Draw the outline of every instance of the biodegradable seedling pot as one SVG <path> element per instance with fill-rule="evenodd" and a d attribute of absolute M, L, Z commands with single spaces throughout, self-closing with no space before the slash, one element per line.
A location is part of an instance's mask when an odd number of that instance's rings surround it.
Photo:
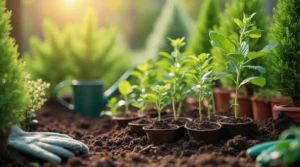
<path fill-rule="evenodd" d="M 216 107 L 216 110 L 220 112 L 228 110 L 230 107 L 230 91 L 227 90 L 222 88 L 214 88 L 213 90 L 215 103 Z"/>
<path fill-rule="evenodd" d="M 11 128 L 7 128 L 4 132 L 1 130 L 0 131 L 0 154 L 3 153 L 7 150 L 8 142 L 9 135 L 11 134 Z"/>
<path fill-rule="evenodd" d="M 132 130 L 133 131 L 139 135 L 146 135 L 145 131 L 142 129 L 143 127 L 149 124 L 150 124 L 150 120 L 149 123 L 137 123 L 137 121 L 132 121 L 134 122 L 129 122 L 128 125 Z"/>
<path fill-rule="evenodd" d="M 178 121 L 183 122 L 185 123 L 181 124 L 176 124 L 175 122 L 171 122 L 173 121 L 173 117 L 168 117 L 170 118 L 166 118 L 162 119 L 163 121 L 174 124 L 179 126 L 179 128 L 176 133 L 177 133 L 176 136 L 177 134 L 177 139 L 179 139 L 183 137 L 186 132 L 187 134 L 187 131 L 185 127 L 185 125 L 187 122 L 191 122 L 192 120 L 191 118 L 185 117 L 178 117 Z"/>
<path fill-rule="evenodd" d="M 293 120 L 298 123 L 300 123 L 300 107 L 294 107 L 286 105 L 275 105 L 274 107 L 274 111 L 279 113 L 281 112 L 292 119 Z"/>
<path fill-rule="evenodd" d="M 253 118 L 253 114 L 252 107 L 251 97 L 250 96 L 240 95 L 238 97 L 238 113 L 239 111 L 238 115 L 241 117 L 248 117 Z M 230 96 L 233 100 L 235 97 L 235 93 L 231 93 Z"/>
<path fill-rule="evenodd" d="M 116 116 L 118 117 L 113 117 L 112 119 L 119 127 L 123 128 L 127 126 L 129 122 L 131 122 L 139 119 L 141 117 L 136 116 L 126 117 L 120 117 Z"/>
<path fill-rule="evenodd" d="M 222 121 L 218 122 L 222 125 L 222 128 L 220 132 L 222 138 L 227 139 L 233 138 L 238 135 L 247 136 L 248 136 L 249 131 L 250 127 L 253 123 L 254 122 L 253 120 L 249 118 L 249 121 L 239 123 L 235 123 L 221 122 Z"/>
<path fill-rule="evenodd" d="M 278 112 L 274 110 L 274 106 L 277 105 L 282 105 L 291 106 L 293 105 L 292 100 L 290 97 L 273 97 L 275 98 L 270 98 L 271 108 L 272 112 L 272 116 L 274 120 L 278 118 L 278 114 L 279 114 Z"/>
<path fill-rule="evenodd" d="M 271 109 L 270 105 L 271 106 L 269 101 L 267 102 L 265 98 L 251 98 L 253 111 L 253 116 L 254 120 L 261 121 L 263 121 L 271 117 L 272 117 L 272 113 Z"/>
<path fill-rule="evenodd" d="M 145 126 L 142 128 L 146 133 L 148 141 L 152 142 L 161 143 L 166 143 L 173 142 L 177 140 L 177 131 L 178 131 L 180 127 L 177 125 L 171 124 L 169 125 L 173 128 L 169 129 L 150 129 L 149 127 Z"/>
<path fill-rule="evenodd" d="M 210 122 L 208 123 L 217 125 L 217 128 L 211 129 L 206 129 L 200 130 L 191 128 L 188 126 L 188 122 L 185 126 L 190 136 L 194 138 L 196 140 L 200 141 L 204 141 L 206 143 L 215 143 L 218 141 L 219 133 L 220 129 L 221 131 L 222 125 L 219 123 L 214 122 Z"/>

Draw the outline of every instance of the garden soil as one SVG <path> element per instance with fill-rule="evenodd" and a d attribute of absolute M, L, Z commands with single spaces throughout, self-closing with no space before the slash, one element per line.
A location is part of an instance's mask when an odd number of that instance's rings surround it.
<path fill-rule="evenodd" d="M 111 119 L 107 117 L 100 119 L 85 118 L 67 111 L 61 106 L 55 103 L 47 103 L 38 114 L 39 124 L 31 129 L 33 131 L 56 132 L 66 134 L 84 143 L 89 147 L 90 151 L 88 155 L 80 156 L 67 159 L 61 164 L 49 162 L 43 162 L 30 156 L 24 155 L 10 148 L 9 147 L 7 152 L 0 156 L 0 167 L 28 167 L 39 163 L 45 167 L 113 167 L 117 166 L 122 167 L 128 167 L 132 166 L 143 167 L 187 167 L 200 166 L 205 167 L 218 166 L 223 167 L 232 166 L 237 167 L 241 166 L 246 167 L 250 167 L 255 166 L 255 161 L 249 157 L 247 157 L 245 152 L 247 148 L 259 143 L 272 140 L 276 140 L 282 131 L 290 126 L 290 120 L 282 116 L 276 121 L 269 119 L 261 123 L 253 124 L 251 130 L 249 137 L 240 136 L 227 140 L 221 140 L 216 144 L 205 144 L 201 142 L 193 140 L 186 135 L 181 139 L 174 143 L 170 143 L 158 145 L 151 145 L 147 141 L 146 136 L 140 137 L 133 133 L 130 128 L 121 129 L 115 126 Z"/>

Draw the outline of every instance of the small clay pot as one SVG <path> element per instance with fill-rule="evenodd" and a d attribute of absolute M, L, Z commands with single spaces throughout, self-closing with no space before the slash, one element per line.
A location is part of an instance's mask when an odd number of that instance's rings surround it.
<path fill-rule="evenodd" d="M 191 122 L 192 120 L 191 118 L 185 117 L 178 117 L 178 120 L 181 120 L 186 122 L 182 125 L 178 125 L 179 127 L 179 128 L 176 133 L 177 137 L 177 139 L 179 139 L 183 137 L 187 132 L 186 127 L 185 129 L 185 125 L 187 122 Z M 173 117 L 170 117 L 162 119 L 164 121 L 169 123 L 169 122 L 171 123 L 173 119 Z"/>
<path fill-rule="evenodd" d="M 146 134 L 144 130 L 143 131 L 143 127 L 147 125 L 148 124 L 141 124 L 130 122 L 129 121 L 128 126 L 131 127 L 132 131 L 133 131 L 139 135 L 145 135 Z"/>
<path fill-rule="evenodd" d="M 247 136 L 248 136 L 249 130 L 252 123 L 253 125 L 253 120 L 249 118 L 249 122 L 239 123 L 233 123 L 219 122 L 222 126 L 222 128 L 220 132 L 221 133 L 221 137 L 225 139 L 229 139 L 233 138 L 238 135 Z"/>
<path fill-rule="evenodd" d="M 230 107 L 230 91 L 222 88 L 214 88 L 213 90 L 215 103 L 216 107 L 216 110 L 219 112 L 227 111 Z"/>
<path fill-rule="evenodd" d="M 133 117 L 113 117 L 112 119 L 119 127 L 124 128 L 128 125 L 128 123 L 139 119 L 141 117 L 135 116 L 131 116 Z"/>
<path fill-rule="evenodd" d="M 263 121 L 271 117 L 272 117 L 272 113 L 271 109 L 270 105 L 271 107 L 269 100 L 267 103 L 265 98 L 251 98 L 252 103 L 253 113 L 254 120 L 261 121 Z"/>
<path fill-rule="evenodd" d="M 185 127 L 187 130 L 189 135 L 194 138 L 194 139 L 199 141 L 203 141 L 210 144 L 212 143 L 216 143 L 218 141 L 219 133 L 220 129 L 221 131 L 222 125 L 220 123 L 212 122 L 209 123 L 218 125 L 218 128 L 213 129 L 201 130 L 192 129 L 188 127 L 188 124 L 185 125 Z"/>
<path fill-rule="evenodd" d="M 142 128 L 146 133 L 148 141 L 152 142 L 161 143 L 166 143 L 173 142 L 177 140 L 177 132 L 180 127 L 177 125 L 171 124 L 169 125 L 173 128 L 171 129 L 150 129 L 146 126 L 145 126 Z"/>
<path fill-rule="evenodd" d="M 284 105 L 291 106 L 293 105 L 292 100 L 290 97 L 273 97 L 275 98 L 270 98 L 271 108 L 272 112 L 272 116 L 274 120 L 278 118 L 278 114 L 279 114 L 278 112 L 274 110 L 274 106 L 277 105 Z"/>
<path fill-rule="evenodd" d="M 253 118 L 253 114 L 252 107 L 251 97 L 249 96 L 241 95 L 239 94 L 238 98 L 238 102 L 239 106 L 238 104 L 239 117 L 248 117 Z M 235 99 L 235 93 L 231 93 L 230 95 L 231 99 Z"/>
<path fill-rule="evenodd" d="M 300 123 L 300 107 L 295 107 L 284 105 L 275 105 L 274 107 L 274 111 L 279 112 L 277 113 L 281 112 L 285 115 L 289 117 L 297 123 Z"/>
<path fill-rule="evenodd" d="M 10 127 L 8 128 L 3 132 L 4 131 L 0 130 L 0 154 L 4 153 L 7 149 L 8 144 L 8 140 L 9 136 L 11 133 L 11 129 Z"/>
<path fill-rule="evenodd" d="M 156 118 L 158 115 L 158 113 L 156 109 L 152 108 L 151 109 L 145 112 L 145 115 L 151 118 Z M 161 110 L 161 116 L 163 116 L 167 114 L 167 112 L 163 110 L 162 112 Z"/>

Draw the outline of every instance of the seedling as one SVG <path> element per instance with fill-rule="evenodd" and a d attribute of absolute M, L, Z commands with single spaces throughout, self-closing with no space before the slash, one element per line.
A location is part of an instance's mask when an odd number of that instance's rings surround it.
<path fill-rule="evenodd" d="M 209 35 L 212 41 L 211 42 L 214 47 L 218 47 L 222 49 L 225 53 L 228 59 L 226 66 L 228 71 L 224 72 L 221 72 L 214 77 L 214 80 L 217 80 L 221 78 L 226 77 L 232 80 L 235 84 L 235 92 L 236 94 L 234 102 L 234 108 L 235 118 L 238 118 L 238 92 L 239 88 L 249 82 L 256 85 L 263 87 L 266 83 L 266 79 L 261 76 L 254 76 L 244 79 L 246 80 L 240 81 L 241 72 L 242 74 L 246 69 L 255 70 L 261 73 L 265 73 L 266 69 L 262 66 L 248 65 L 253 60 L 268 54 L 270 50 L 274 49 L 279 43 L 272 43 L 266 46 L 260 51 L 249 51 L 249 45 L 245 40 L 248 38 L 260 38 L 262 30 L 251 28 L 253 25 L 250 20 L 254 17 L 255 13 L 254 13 L 247 17 L 244 14 L 243 21 L 239 19 L 234 19 L 234 22 L 239 26 L 240 30 L 240 35 L 238 40 L 215 33 L 217 32 L 210 31 Z"/>
<path fill-rule="evenodd" d="M 194 81 L 197 84 L 192 87 L 192 89 L 198 99 L 199 103 L 199 118 L 201 122 L 202 120 L 202 100 L 205 98 L 208 102 L 209 103 L 213 100 L 212 95 L 212 80 L 213 82 L 212 75 L 212 66 L 210 62 L 212 58 L 209 54 L 203 53 L 197 56 L 193 55 L 188 56 L 188 62 L 189 62 L 193 65 L 191 70 L 187 73 L 184 75 L 191 77 Z M 210 111 L 208 111 L 208 118 L 210 121 L 211 116 Z"/>
<path fill-rule="evenodd" d="M 154 93 L 149 93 L 145 94 L 145 95 L 146 100 L 147 98 L 148 104 L 154 104 L 157 110 L 158 114 L 158 121 L 161 121 L 161 112 L 165 106 L 167 106 L 171 102 L 169 94 L 169 89 L 172 87 L 168 84 L 163 86 L 159 85 L 156 85 L 151 88 L 153 92 Z"/>
<path fill-rule="evenodd" d="M 185 62 L 186 59 L 186 55 L 180 53 L 180 48 L 184 46 L 185 45 L 184 38 L 178 38 L 176 39 L 169 39 L 171 42 L 172 47 L 173 45 L 174 51 L 170 54 L 165 52 L 161 52 L 160 55 L 164 57 L 167 61 L 166 65 L 163 66 L 167 72 L 168 74 L 165 75 L 166 82 L 171 84 L 169 85 L 171 85 L 170 93 L 174 118 L 174 120 L 177 120 L 181 112 L 182 103 L 187 94 L 187 84 L 185 80 L 184 75 L 182 75 L 186 70 L 183 66 Z M 178 108 L 174 107 L 176 103 L 179 103 Z"/>
<path fill-rule="evenodd" d="M 125 80 L 123 81 L 119 84 L 118 89 L 124 99 L 125 103 L 125 115 L 129 115 L 129 111 L 130 99 L 129 95 L 132 91 L 132 87 L 129 81 Z"/>
<path fill-rule="evenodd" d="M 119 100 L 115 97 L 112 97 L 112 98 L 108 100 L 107 105 L 107 107 L 111 110 L 107 111 L 104 111 L 100 113 L 100 116 L 104 116 L 105 115 L 113 117 L 117 116 L 119 111 L 119 108 L 125 104 L 124 100 L 117 101 Z"/>

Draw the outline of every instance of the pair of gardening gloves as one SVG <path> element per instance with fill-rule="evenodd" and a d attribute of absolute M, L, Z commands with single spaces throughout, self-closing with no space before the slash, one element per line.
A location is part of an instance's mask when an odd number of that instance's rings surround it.
<path fill-rule="evenodd" d="M 252 147 L 247 150 L 247 154 L 252 157 L 256 157 L 256 162 L 262 166 L 263 167 L 268 166 L 272 163 L 280 162 L 284 162 L 286 164 L 290 165 L 294 163 L 298 160 L 300 159 L 300 127 L 293 127 L 281 133 L 279 140 L 275 141 L 266 142 L 261 144 L 256 145 Z"/>
<path fill-rule="evenodd" d="M 9 138 L 9 147 L 13 148 L 21 152 L 46 161 L 56 162 L 60 163 L 62 160 L 62 158 L 67 158 L 72 157 L 76 155 L 81 155 L 88 154 L 89 150 L 87 146 L 81 142 L 77 141 L 70 137 L 64 134 L 55 133 L 49 132 L 26 132 L 16 126 L 12 126 L 12 133 Z"/>

